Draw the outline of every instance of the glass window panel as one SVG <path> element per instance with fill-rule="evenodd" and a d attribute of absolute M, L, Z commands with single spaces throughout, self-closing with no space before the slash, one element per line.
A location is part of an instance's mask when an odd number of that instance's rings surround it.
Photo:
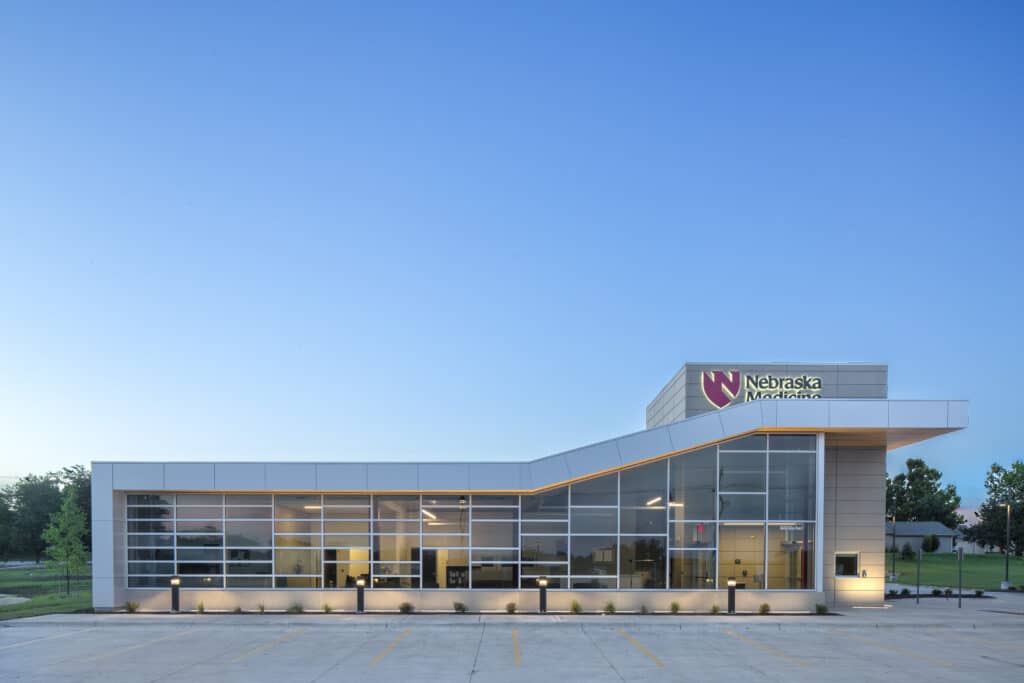
<path fill-rule="evenodd" d="M 361 563 L 330 563 L 324 565 L 324 587 L 329 589 L 334 588 L 355 588 L 357 579 L 362 578 L 369 584 L 370 580 L 370 566 L 368 562 Z"/>
<path fill-rule="evenodd" d="M 159 521 L 127 521 L 127 529 L 128 533 L 137 532 L 151 533 L 156 532 L 173 532 L 173 523 L 169 520 L 163 520 Z"/>
<path fill-rule="evenodd" d="M 219 547 L 223 545 L 223 536 L 203 535 L 177 535 L 177 545 L 189 547 Z"/>
<path fill-rule="evenodd" d="M 468 547 L 469 543 L 469 535 L 432 535 L 424 534 L 422 538 L 424 547 L 432 547 L 436 548 L 445 547 Z"/>
<path fill-rule="evenodd" d="M 521 566 L 521 573 L 524 575 L 547 576 L 563 576 L 568 575 L 568 564 L 529 564 L 523 563 Z"/>
<path fill-rule="evenodd" d="M 225 526 L 226 545 L 231 546 L 254 547 L 263 547 L 272 545 L 272 524 L 269 520 L 264 522 L 255 522 L 251 521 L 243 522 L 235 521 L 227 522 Z"/>
<path fill-rule="evenodd" d="M 127 519 L 134 519 L 150 520 L 155 519 L 169 519 L 173 517 L 173 508 L 161 507 L 137 507 L 133 508 L 129 507 L 127 510 Z"/>
<path fill-rule="evenodd" d="M 367 548 L 357 548 L 355 549 L 329 549 L 324 551 L 324 558 L 325 562 L 369 563 L 370 559 L 370 550 Z"/>
<path fill-rule="evenodd" d="M 552 576 L 554 577 L 548 577 L 547 587 L 553 589 L 564 588 L 568 586 L 568 579 L 564 577 Z M 538 577 L 529 577 L 523 576 L 521 579 L 521 585 L 523 589 L 533 589 L 538 588 Z"/>
<path fill-rule="evenodd" d="M 178 519 L 176 523 L 176 529 L 178 533 L 221 533 L 223 530 L 223 523 L 217 520 L 191 521 Z"/>
<path fill-rule="evenodd" d="M 374 576 L 372 585 L 376 588 L 388 588 L 411 589 L 419 589 L 420 581 L 419 577 L 407 577 L 385 576 L 384 577 Z"/>
<path fill-rule="evenodd" d="M 764 492 L 766 485 L 766 455 L 762 453 L 728 453 L 722 452 L 719 456 L 719 467 L 720 471 L 719 488 L 720 492 Z"/>
<path fill-rule="evenodd" d="M 478 565 L 474 564 L 472 568 L 472 585 L 474 589 L 513 589 L 518 588 L 518 566 L 514 564 L 509 565 L 489 564 Z"/>
<path fill-rule="evenodd" d="M 223 558 L 223 550 L 219 548 L 179 548 L 177 552 L 177 561 L 198 562 L 220 562 Z"/>
<path fill-rule="evenodd" d="M 169 588 L 169 576 L 127 576 L 127 588 Z"/>
<path fill-rule="evenodd" d="M 185 575 L 181 577 L 181 588 L 199 588 L 218 589 L 223 587 L 223 576 L 218 576 Z"/>
<path fill-rule="evenodd" d="M 324 519 L 361 520 L 370 520 L 370 507 L 329 507 L 325 506 L 323 512 Z"/>
<path fill-rule="evenodd" d="M 474 495 L 472 498 L 472 504 L 474 507 L 479 506 L 518 506 L 518 496 L 512 495 Z"/>
<path fill-rule="evenodd" d="M 371 544 L 369 535 L 324 535 L 324 547 L 350 547 L 369 548 Z"/>
<path fill-rule="evenodd" d="M 491 562 L 514 562 L 518 561 L 518 550 L 508 549 L 478 549 L 474 548 L 472 551 L 472 563 Z"/>
<path fill-rule="evenodd" d="M 370 528 L 369 521 L 326 521 L 324 524 L 324 533 L 357 534 L 370 534 Z"/>
<path fill-rule="evenodd" d="M 693 452 L 669 458 L 670 466 L 670 512 L 673 519 L 687 520 L 702 519 L 716 519 L 716 447 L 710 447 Z"/>
<path fill-rule="evenodd" d="M 425 506 L 433 506 L 437 505 L 450 506 L 466 506 L 468 503 L 468 497 L 464 495 L 439 495 L 423 494 L 422 504 Z"/>
<path fill-rule="evenodd" d="M 769 456 L 769 518 L 784 520 L 809 520 L 815 518 L 815 453 L 780 453 L 772 452 Z"/>
<path fill-rule="evenodd" d="M 318 520 L 276 520 L 274 524 L 274 531 L 280 533 L 321 533 L 321 522 Z"/>
<path fill-rule="evenodd" d="M 274 562 L 276 574 L 320 574 L 321 568 L 321 552 L 317 549 L 275 549 Z"/>
<path fill-rule="evenodd" d="M 571 513 L 571 527 L 573 534 L 578 534 L 596 533 L 600 534 L 609 533 L 617 533 L 618 511 L 613 508 L 572 508 Z"/>
<path fill-rule="evenodd" d="M 131 494 L 127 495 L 127 505 L 173 505 L 174 501 L 174 494 L 163 494 L 150 493 L 146 494 Z"/>
<path fill-rule="evenodd" d="M 540 522 L 524 521 L 522 524 L 522 534 L 567 534 L 568 530 L 568 526 L 567 522 Z"/>
<path fill-rule="evenodd" d="M 667 461 L 663 460 L 621 471 L 620 495 L 622 507 L 649 507 L 660 504 L 663 510 L 666 504 L 667 472 Z M 577 504 L 574 497 L 573 504 Z"/>
<path fill-rule="evenodd" d="M 261 506 L 272 506 L 272 496 L 269 494 L 229 494 L 225 496 L 225 505 Z"/>
<path fill-rule="evenodd" d="M 226 563 L 226 570 L 227 574 L 244 574 L 259 575 L 272 573 L 272 563 Z"/>
<path fill-rule="evenodd" d="M 592 505 L 618 505 L 618 477 L 616 473 L 580 482 L 571 486 L 571 506 Z"/>
<path fill-rule="evenodd" d="M 319 576 L 278 576 L 274 577 L 275 588 L 320 588 L 321 577 Z"/>
<path fill-rule="evenodd" d="M 318 535 L 275 535 L 274 540 L 275 547 L 320 547 L 321 537 Z"/>
<path fill-rule="evenodd" d="M 736 450 L 749 451 L 764 451 L 767 447 L 767 438 L 765 434 L 755 434 L 727 441 L 720 444 L 720 450 L 725 451 L 732 451 Z"/>
<path fill-rule="evenodd" d="M 223 497 L 219 494 L 177 494 L 177 506 L 220 506 L 223 502 Z"/>
<path fill-rule="evenodd" d="M 711 589 L 715 588 L 716 554 L 714 550 L 678 551 L 674 550 L 670 552 L 670 589 Z"/>
<path fill-rule="evenodd" d="M 528 562 L 568 561 L 568 542 L 566 537 L 544 536 L 522 536 L 521 547 L 522 561 Z"/>
<path fill-rule="evenodd" d="M 128 561 L 174 561 L 174 553 L 173 549 L 128 549 Z"/>
<path fill-rule="evenodd" d="M 223 516 L 221 507 L 178 507 L 176 514 L 179 522 L 184 519 L 201 520 L 220 520 Z"/>
<path fill-rule="evenodd" d="M 424 588 L 469 588 L 469 555 L 468 550 L 432 549 L 423 551 L 423 575 L 422 580 Z"/>
<path fill-rule="evenodd" d="M 374 560 L 388 562 L 419 561 L 419 536 L 407 535 L 409 536 L 377 536 L 373 537 L 374 547 Z"/>
<path fill-rule="evenodd" d="M 563 520 L 568 518 L 568 487 L 561 487 L 550 491 L 533 495 L 522 496 L 522 516 L 524 520 L 530 519 L 537 520 Z"/>
<path fill-rule="evenodd" d="M 420 573 L 420 565 L 418 562 L 402 563 L 389 563 L 373 562 L 373 572 L 375 576 L 402 575 L 407 575 L 418 576 Z"/>
<path fill-rule="evenodd" d="M 721 494 L 720 520 L 765 520 L 765 496 L 760 494 Z"/>
<path fill-rule="evenodd" d="M 369 507 L 370 503 L 370 496 L 366 495 L 325 495 L 323 499 L 324 505 L 362 506 Z"/>
<path fill-rule="evenodd" d="M 226 583 L 228 588 L 271 588 L 273 584 L 273 577 L 263 577 L 227 576 Z"/>
<path fill-rule="evenodd" d="M 716 544 L 716 531 L 717 527 L 714 522 L 676 522 L 671 525 L 672 536 L 671 543 L 672 547 L 687 548 L 713 548 Z"/>
<path fill-rule="evenodd" d="M 649 508 L 625 508 L 621 510 L 621 522 L 619 532 L 623 534 L 665 534 L 667 525 L 665 505 Z"/>
<path fill-rule="evenodd" d="M 514 521 L 518 519 L 518 510 L 515 508 L 478 508 L 474 507 L 472 514 L 473 520 L 503 520 Z"/>
<path fill-rule="evenodd" d="M 168 562 L 162 563 L 160 562 L 127 562 L 127 574 L 174 574 L 174 562 Z"/>
<path fill-rule="evenodd" d="M 719 588 L 727 588 L 727 579 L 735 578 L 738 588 L 757 589 L 764 589 L 764 565 L 765 531 L 764 525 L 744 525 L 722 524 L 719 529 Z"/>
<path fill-rule="evenodd" d="M 373 527 L 374 533 L 381 534 L 387 533 L 410 534 L 418 534 L 420 531 L 420 523 L 418 519 L 401 521 L 376 521 Z"/>
<path fill-rule="evenodd" d="M 571 573 L 575 575 L 607 575 L 615 577 L 617 569 L 617 561 L 616 554 L 617 544 L 615 536 L 605 536 L 579 537 L 573 536 L 570 541 L 571 559 Z"/>
<path fill-rule="evenodd" d="M 269 561 L 273 559 L 272 550 L 268 549 L 263 550 L 249 549 L 229 549 L 225 551 L 227 561 Z"/>
<path fill-rule="evenodd" d="M 223 573 L 223 565 L 220 563 L 186 563 L 178 562 L 177 567 L 177 573 L 184 575 L 194 575 L 199 574 L 206 575 L 219 574 Z"/>
<path fill-rule="evenodd" d="M 816 452 L 816 435 L 776 434 L 771 434 L 769 443 L 771 450 L 804 451 Z"/>
<path fill-rule="evenodd" d="M 229 519 L 270 519 L 272 516 L 273 509 L 270 507 L 225 507 L 225 516 Z"/>
<path fill-rule="evenodd" d="M 374 499 L 374 518 L 379 519 L 408 519 L 415 520 L 420 517 L 420 508 L 419 495 L 376 495 Z"/>
<path fill-rule="evenodd" d="M 512 522 L 478 522 L 474 521 L 472 525 L 472 543 L 474 547 L 519 547 L 518 523 Z"/>
<path fill-rule="evenodd" d="M 275 500 L 275 518 L 299 520 L 320 519 L 322 510 L 321 499 L 320 495 L 276 495 Z"/>
<path fill-rule="evenodd" d="M 571 579 L 571 587 L 574 589 L 616 589 L 616 577 L 591 577 L 579 578 L 575 577 Z"/>
<path fill-rule="evenodd" d="M 620 589 L 630 588 L 664 589 L 666 585 L 666 540 L 664 536 L 653 536 L 651 537 L 621 537 L 619 546 L 620 568 Z"/>
<path fill-rule="evenodd" d="M 858 577 L 859 573 L 858 562 L 860 557 L 856 554 L 836 554 L 835 559 L 835 576 L 840 577 Z"/>
<path fill-rule="evenodd" d="M 171 535 L 160 535 L 152 534 L 150 535 L 128 534 L 128 545 L 136 547 L 166 547 L 174 545 L 174 537 Z"/>
<path fill-rule="evenodd" d="M 778 525 L 769 525 L 767 535 L 767 576 L 769 589 L 813 589 L 814 579 L 814 551 L 813 547 L 814 525 L 809 523 L 793 523 Z"/>

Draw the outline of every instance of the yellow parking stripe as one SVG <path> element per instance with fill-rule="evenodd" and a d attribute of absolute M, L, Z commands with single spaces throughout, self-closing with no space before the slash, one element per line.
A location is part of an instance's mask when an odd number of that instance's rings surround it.
<path fill-rule="evenodd" d="M 799 659 L 790 656 L 777 649 L 751 639 L 727 629 L 722 631 L 727 635 L 748 644 L 756 647 L 772 654 L 784 660 L 802 667 L 806 667 L 807 663 Z"/>
<path fill-rule="evenodd" d="M 412 630 L 408 628 L 402 632 L 371 662 L 370 666 L 374 666 L 384 658 L 408 633 Z"/>
<path fill-rule="evenodd" d="M 75 635 L 96 630 L 96 628 L 94 627 L 65 633 L 61 633 L 50 636 L 39 637 L 3 646 L 0 646 L 0 650 L 5 650 L 27 645 L 38 642 Z"/>
<path fill-rule="evenodd" d="M 654 662 L 661 668 L 665 668 L 663 662 L 646 648 L 623 630 L 618 630 L 619 634 L 626 638 L 630 643 Z"/>
<path fill-rule="evenodd" d="M 516 629 L 512 629 L 512 635 L 514 658 L 515 664 L 517 667 L 521 667 L 521 662 L 520 649 L 518 637 Z"/>
<path fill-rule="evenodd" d="M 248 650 L 241 655 L 229 661 L 228 664 L 235 664 L 257 654 L 265 652 L 299 635 L 308 629 L 301 628 L 294 631 L 287 633 L 280 637 L 261 646 Z"/>
<path fill-rule="evenodd" d="M 843 637 L 858 641 L 880 649 L 922 661 L 942 666 L 946 668 L 952 669 L 953 665 L 947 662 L 919 654 L 915 652 L 887 645 L 868 639 L 857 636 L 848 633 L 841 636 Z"/>
<path fill-rule="evenodd" d="M 119 656 L 125 653 L 147 647 L 157 643 L 202 631 L 203 629 L 186 629 L 147 641 L 135 644 L 118 650 L 105 652 L 79 661 L 84 662 L 91 662 L 107 658 Z"/>

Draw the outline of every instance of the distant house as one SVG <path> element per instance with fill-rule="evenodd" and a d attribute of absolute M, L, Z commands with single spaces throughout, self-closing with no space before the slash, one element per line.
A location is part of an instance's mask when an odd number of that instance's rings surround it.
<path fill-rule="evenodd" d="M 939 546 L 935 552 L 944 553 L 953 552 L 956 545 L 954 539 L 960 539 L 960 532 L 950 528 L 937 521 L 896 521 L 895 526 L 895 545 L 897 550 L 903 549 L 904 544 L 909 543 L 911 548 L 916 552 L 920 549 L 923 538 L 930 535 L 935 535 L 939 541 Z M 890 550 L 893 545 L 893 523 L 887 521 L 885 533 L 885 547 Z"/>

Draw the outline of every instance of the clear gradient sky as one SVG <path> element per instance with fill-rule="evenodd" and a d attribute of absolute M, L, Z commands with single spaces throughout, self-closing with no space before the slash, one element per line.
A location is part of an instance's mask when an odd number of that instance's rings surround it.
<path fill-rule="evenodd" d="M 1024 5 L 1016 2 L 740 3 L 413 3 L 62 3 L 24 2 L 0 8 L 0 475 L 20 475 L 98 459 L 528 459 L 643 428 L 644 406 L 685 360 L 887 361 L 891 397 L 970 399 L 971 429 L 890 454 L 890 472 L 909 456 L 925 457 L 976 504 L 988 464 L 1019 458 L 1024 373 L 1021 254 L 1024 243 Z"/>

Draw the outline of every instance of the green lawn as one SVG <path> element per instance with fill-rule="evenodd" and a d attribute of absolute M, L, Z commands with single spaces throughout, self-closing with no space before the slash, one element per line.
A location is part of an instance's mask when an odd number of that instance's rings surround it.
<path fill-rule="evenodd" d="M 965 589 L 998 590 L 1004 577 L 1004 559 L 1003 555 L 989 554 L 980 555 L 965 554 L 963 564 L 963 585 Z M 924 554 L 921 563 L 921 584 L 934 586 L 955 588 L 957 584 L 957 562 L 955 553 Z M 897 583 L 914 585 L 917 580 L 917 560 L 896 560 Z M 1010 557 L 1010 581 L 1016 586 L 1024 585 L 1024 557 Z M 891 572 L 892 562 L 892 553 L 886 553 L 886 576 Z"/>
<path fill-rule="evenodd" d="M 0 606 L 0 620 L 54 613 L 78 612 L 91 610 L 92 605 L 91 592 L 91 578 L 89 574 L 82 575 L 72 580 L 72 592 L 69 597 L 63 592 L 65 588 L 63 584 L 58 585 L 58 580 L 53 571 L 43 566 L 35 566 L 30 568 L 0 569 L 0 593 L 31 598 L 27 602 L 6 606 Z"/>

